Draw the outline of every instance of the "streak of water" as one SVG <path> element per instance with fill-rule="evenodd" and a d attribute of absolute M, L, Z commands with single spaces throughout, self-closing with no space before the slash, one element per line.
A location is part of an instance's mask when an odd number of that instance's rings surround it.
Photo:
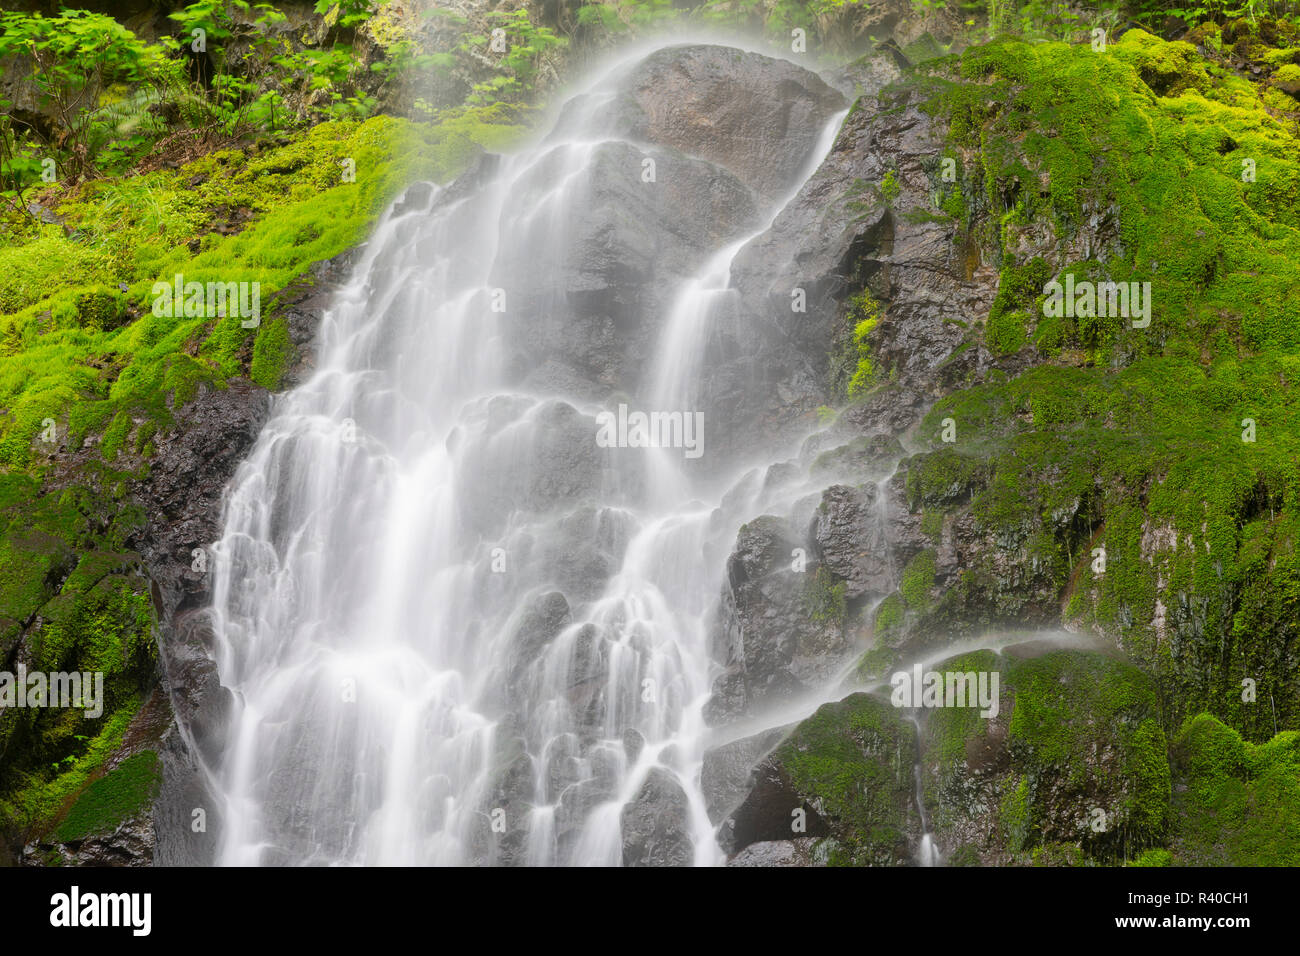
<path fill-rule="evenodd" d="M 460 199 L 436 190 L 425 208 L 385 217 L 348 285 L 322 320 L 319 371 L 281 399 L 230 490 L 215 570 L 214 607 L 221 679 L 237 700 L 226 749 L 212 783 L 225 800 L 219 861 L 228 864 L 620 863 L 622 815 L 655 774 L 680 790 L 695 865 L 721 863 L 700 789 L 707 703 L 714 671 L 709 642 L 725 551 L 756 503 L 757 490 L 723 501 L 684 469 L 679 449 L 605 450 L 594 456 L 596 421 L 560 392 L 523 394 L 502 356 L 508 328 L 491 299 L 520 262 L 542 277 L 561 270 L 573 236 L 572 213 L 589 200 L 589 173 L 614 140 L 601 134 L 608 93 L 598 84 L 576 95 L 549 137 L 502 162 L 496 172 Z M 680 287 L 666 321 L 647 399 L 654 408 L 688 411 L 697 397 L 702 347 L 715 312 L 732 298 L 727 281 L 733 257 L 780 212 L 776 204 L 762 227 L 722 249 Z M 538 322 L 562 316 L 562 302 L 532 289 Z M 809 173 L 828 150 L 841 116 L 808 149 Z"/>

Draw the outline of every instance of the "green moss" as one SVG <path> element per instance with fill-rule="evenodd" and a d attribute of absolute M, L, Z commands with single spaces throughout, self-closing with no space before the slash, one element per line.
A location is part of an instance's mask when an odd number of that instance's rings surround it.
<path fill-rule="evenodd" d="M 289 338 L 287 322 L 282 318 L 278 318 L 260 328 L 255 342 L 250 370 L 250 379 L 255 383 L 271 390 L 277 389 L 294 354 L 294 348 Z"/>
<path fill-rule="evenodd" d="M 1035 830 L 1031 810 L 1030 783 L 1027 778 L 1021 777 L 1016 785 L 1007 791 L 999 805 L 999 818 L 1002 828 L 1004 842 L 1008 849 L 1014 852 L 1022 851 L 1031 847 L 1035 840 Z"/>
<path fill-rule="evenodd" d="M 895 864 L 906 862 L 908 853 L 907 830 L 915 749 L 913 730 L 888 703 L 868 694 L 855 694 L 837 703 L 825 705 L 803 722 L 773 756 L 784 769 L 797 793 L 814 802 L 829 823 L 846 856 L 843 862 L 862 864 Z"/>
<path fill-rule="evenodd" d="M 0 749 L 6 756 L 0 764 L 0 815 L 19 827 L 40 827 L 114 750 L 155 679 L 156 663 L 152 608 L 147 581 L 139 571 L 139 557 L 125 552 L 125 542 L 137 534 L 142 520 L 138 509 L 90 489 L 74 487 L 42 495 L 41 483 L 28 475 L 0 473 L 0 633 L 5 641 L 21 638 L 32 670 L 103 673 L 103 715 L 93 719 L 83 708 L 16 708 L 0 710 Z M 116 479 L 107 468 L 99 480 L 106 484 Z"/>
<path fill-rule="evenodd" d="M 845 581 L 837 581 L 832 573 L 823 565 L 819 565 L 816 571 L 808 580 L 804 596 L 805 611 L 811 619 L 820 624 L 843 625 L 847 609 L 846 586 Z"/>
<path fill-rule="evenodd" d="M 1137 867 L 1166 867 L 1172 864 L 1172 856 L 1169 850 L 1161 848 L 1151 848 L 1138 855 L 1129 865 Z"/>
<path fill-rule="evenodd" d="M 1029 317 L 1023 312 L 1006 312 L 999 314 L 996 318 L 991 315 L 985 329 L 985 340 L 990 350 L 999 355 L 1008 355 L 1018 353 L 1028 340 L 1025 327 L 1029 324 Z"/>
<path fill-rule="evenodd" d="M 110 832 L 123 822 L 130 819 L 150 805 L 156 792 L 160 778 L 159 759 L 153 751 L 146 751 L 127 758 L 113 770 L 91 783 L 83 792 L 55 832 L 55 838 L 62 842 L 80 840 L 97 833 Z"/>
<path fill-rule="evenodd" d="M 901 193 L 901 186 L 898 181 L 895 171 L 891 169 L 886 174 L 882 180 L 880 186 L 880 191 L 886 202 L 892 205 Z"/>
<path fill-rule="evenodd" d="M 1015 354 L 1028 342 L 1027 328 L 1034 324 L 1030 310 L 1037 310 L 1044 285 L 1050 277 L 1050 271 L 1045 261 L 1040 256 L 1020 267 L 1009 265 L 1002 270 L 997 294 L 991 307 L 985 330 L 985 343 L 996 354 Z"/>
<path fill-rule="evenodd" d="M 899 590 L 906 604 L 912 609 L 923 610 L 931 604 L 930 592 L 935 583 L 936 563 L 935 551 L 925 550 L 914 556 L 905 567 L 901 576 Z"/>
<path fill-rule="evenodd" d="M 898 650 L 886 646 L 873 647 L 862 655 L 856 668 L 858 676 L 865 681 L 883 680 L 897 664 L 899 657 Z"/>
<path fill-rule="evenodd" d="M 878 638 L 887 637 L 901 630 L 905 615 L 905 606 L 901 597 L 895 593 L 885 598 L 876 611 L 874 621 L 874 631 Z"/>
<path fill-rule="evenodd" d="M 1300 864 L 1300 816 L 1295 812 L 1300 803 L 1300 733 L 1286 730 L 1262 745 L 1250 744 L 1216 718 L 1204 713 L 1188 720 L 1172 747 L 1176 776 L 1180 783 L 1174 801 L 1171 846 L 1174 862 L 1181 865 L 1292 866 Z"/>
<path fill-rule="evenodd" d="M 258 282 L 263 304 L 314 263 L 334 256 L 359 242 L 388 202 L 405 186 L 416 179 L 444 180 L 464 167 L 482 147 L 500 147 L 521 131 L 519 112 L 497 107 L 446 112 L 430 125 L 379 116 L 365 122 L 326 122 L 286 141 L 264 143 L 250 150 L 214 152 L 176 171 L 162 170 L 120 180 L 97 180 L 66 196 L 59 209 L 72 233 L 53 226 L 40 228 L 31 239 L 0 249 L 0 269 L 8 277 L 0 302 L 0 321 L 20 348 L 5 347 L 0 364 L 0 464 L 23 467 L 33 459 L 33 442 L 46 419 L 67 420 L 73 447 L 121 414 L 160 425 L 170 424 L 172 405 L 192 398 L 201 383 L 221 388 L 231 375 L 255 375 L 261 384 L 278 383 L 289 354 L 287 335 L 273 321 L 256 332 L 242 328 L 240 316 L 182 319 L 153 316 L 153 283 L 183 275 L 186 281 Z M 116 435 L 106 448 L 114 453 L 122 446 Z M 345 163 L 355 170 L 355 181 L 345 180 Z"/>
<path fill-rule="evenodd" d="M 851 399 L 867 392 L 877 379 L 877 370 L 872 360 L 870 344 L 870 337 L 879 322 L 879 307 L 868 291 L 863 290 L 850 300 L 849 317 L 853 330 L 852 342 L 856 350 L 856 365 L 847 387 L 847 394 Z"/>
<path fill-rule="evenodd" d="M 1094 652 L 1057 650 L 1028 657 L 982 651 L 957 656 L 933 665 L 934 671 L 999 675 L 999 713 L 985 719 L 975 707 L 944 707 L 927 711 L 923 747 L 927 765 L 936 769 L 926 788 L 941 844 L 947 834 L 967 834 L 972 826 L 998 828 L 986 849 L 1024 862 L 1033 861 L 1040 850 L 1057 863 L 1114 862 L 1165 840 L 1171 795 L 1171 775 L 1153 682 L 1133 666 Z M 1103 809 L 1109 824 L 1095 833 L 1090 826 L 1093 809 Z"/>
<path fill-rule="evenodd" d="M 39 737 L 33 753 L 23 754 L 30 760 L 33 756 L 52 757 L 64 750 L 67 754 L 43 766 L 31 764 L 28 770 L 10 765 L 5 767 L 0 782 L 0 815 L 16 827 L 41 829 L 46 823 L 52 821 L 121 744 L 129 725 L 139 710 L 140 702 L 138 698 L 126 702 L 95 725 L 86 728 L 93 734 L 75 734 L 60 726 L 58 735 L 46 733 Z M 65 712 L 75 718 L 76 712 Z"/>
<path fill-rule="evenodd" d="M 979 460 L 961 453 L 954 448 L 944 447 L 934 452 L 910 458 L 907 463 L 906 487 L 910 506 L 914 509 L 925 507 L 940 509 L 957 503 L 966 497 L 982 479 L 983 467 Z"/>

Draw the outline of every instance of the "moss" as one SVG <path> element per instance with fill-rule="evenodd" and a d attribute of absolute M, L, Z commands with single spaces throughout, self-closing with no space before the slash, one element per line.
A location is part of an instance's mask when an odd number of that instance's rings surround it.
<path fill-rule="evenodd" d="M 886 174 L 882 180 L 880 186 L 880 191 L 886 203 L 892 205 L 901 193 L 901 186 L 898 181 L 895 171 L 891 169 Z"/>
<path fill-rule="evenodd" d="M 814 804 L 828 821 L 844 855 L 842 861 L 857 864 L 896 864 L 908 861 L 907 836 L 915 746 L 913 730 L 888 703 L 868 694 L 854 694 L 841 702 L 825 705 L 798 727 L 773 755 L 789 777 L 795 792 Z"/>
<path fill-rule="evenodd" d="M 44 766 L 32 765 L 26 769 L 10 765 L 5 767 L 0 783 L 0 815 L 17 827 L 42 830 L 85 785 L 87 781 L 120 746 L 129 725 L 139 710 L 140 700 L 136 698 L 128 701 L 100 721 L 92 734 L 72 734 L 65 729 L 56 745 L 68 753 Z M 34 756 L 49 757 L 59 754 L 46 736 L 34 752 L 23 754 L 30 761 Z"/>
<path fill-rule="evenodd" d="M 884 599 L 876 611 L 874 621 L 874 631 L 878 638 L 887 637 L 901 630 L 905 615 L 905 606 L 901 597 L 896 593 L 890 595 Z"/>
<path fill-rule="evenodd" d="M 113 770 L 91 783 L 82 793 L 55 832 L 55 838 L 62 842 L 76 841 L 97 833 L 110 832 L 123 822 L 130 819 L 143 810 L 152 802 L 160 780 L 159 759 L 153 751 L 146 751 L 127 758 Z"/>
<path fill-rule="evenodd" d="M 1063 863 L 1113 862 L 1165 840 L 1171 794 L 1171 774 L 1153 681 L 1131 665 L 1093 652 L 1058 650 L 1025 657 L 981 651 L 957 656 L 933 665 L 935 671 L 1000 675 L 998 715 L 984 718 L 975 707 L 936 708 L 926 713 L 923 749 L 929 769 L 926 789 L 940 843 L 950 835 L 970 833 L 970 827 L 997 828 L 986 849 L 998 857 L 1030 862 L 1042 850 L 1042 859 Z M 1093 832 L 1089 825 L 1092 808 L 1104 809 L 1109 823 L 1105 831 Z"/>
<path fill-rule="evenodd" d="M 1159 848 L 1151 848 L 1138 855 L 1129 865 L 1136 867 L 1166 867 L 1172 864 L 1172 855 L 1167 849 Z"/>
<path fill-rule="evenodd" d="M 863 290 L 849 301 L 849 317 L 853 330 L 852 340 L 856 353 L 856 365 L 847 386 L 847 394 L 851 399 L 867 392 L 877 379 L 878 372 L 872 360 L 870 338 L 880 319 L 879 307 L 868 291 Z"/>
<path fill-rule="evenodd" d="M 976 485 L 981 482 L 984 469 L 981 462 L 952 448 L 942 448 L 934 452 L 910 458 L 907 463 L 906 487 L 910 506 L 914 509 L 925 507 L 940 509 L 957 503 L 966 497 Z"/>
<path fill-rule="evenodd" d="M 18 827 L 40 826 L 115 748 L 155 677 L 156 665 L 152 602 L 136 556 L 125 552 L 126 541 L 137 534 L 142 518 L 137 508 L 86 488 L 71 487 L 59 493 L 41 494 L 42 484 L 32 476 L 0 473 L 0 592 L 0 632 L 7 641 L 21 639 L 32 670 L 103 673 L 103 715 L 89 718 L 84 709 L 17 708 L 0 711 L 0 748 L 7 756 L 0 764 L 0 812 Z"/>
<path fill-rule="evenodd" d="M 448 111 L 431 124 L 417 124 L 382 116 L 363 122 L 325 122 L 287 141 L 269 142 L 247 150 L 215 152 L 177 170 L 89 183 L 64 196 L 59 210 L 72 234 L 54 226 L 40 228 L 31 239 L 0 249 L 0 269 L 8 278 L 0 300 L 0 320 L 22 348 L 6 348 L 0 366 L 0 464 L 23 467 L 32 462 L 32 443 L 46 418 L 68 419 L 72 447 L 122 413 L 162 425 L 169 425 L 171 403 L 187 401 L 202 383 L 221 388 L 228 377 L 248 374 L 249 345 L 261 383 L 278 382 L 288 354 L 286 336 L 272 323 L 255 333 L 241 327 L 240 317 L 176 319 L 152 315 L 152 284 L 183 275 L 186 281 L 258 282 L 263 303 L 313 264 L 357 244 L 396 192 L 415 179 L 442 180 L 463 168 L 483 146 L 499 147 L 521 131 L 519 113 L 499 106 L 478 110 Z M 355 165 L 355 181 L 345 181 L 343 162 Z"/>
<path fill-rule="evenodd" d="M 1035 840 L 1035 830 L 1031 813 L 1030 783 L 1027 778 L 1021 777 L 1015 786 L 1007 790 L 999 806 L 999 819 L 1005 844 L 1010 851 L 1017 852 L 1030 848 Z"/>
<path fill-rule="evenodd" d="M 923 610 L 931 604 L 930 592 L 935 583 L 936 561 L 935 551 L 925 550 L 915 555 L 907 564 L 901 576 L 899 590 L 908 607 L 917 610 Z"/>
<path fill-rule="evenodd" d="M 277 389 L 293 357 L 295 351 L 289 337 L 288 326 L 285 318 L 278 318 L 262 326 L 255 341 L 250 369 L 250 378 L 254 383 L 271 390 Z"/>
<path fill-rule="evenodd" d="M 884 679 L 897 664 L 899 657 L 898 650 L 885 646 L 879 646 L 865 652 L 859 660 L 856 670 L 859 677 L 866 681 L 874 681 Z"/>
<path fill-rule="evenodd" d="M 1017 353 L 1028 341 L 1026 327 L 1029 323 L 1029 317 L 1023 312 L 1004 312 L 995 317 L 991 315 L 985 329 L 985 341 L 990 350 L 999 355 L 1008 355 Z"/>
<path fill-rule="evenodd" d="M 977 867 L 981 865 L 981 858 L 977 847 L 969 843 L 963 843 L 946 858 L 945 864 L 950 867 Z"/>
<path fill-rule="evenodd" d="M 1155 718 L 1158 713 L 1152 680 L 1131 666 L 1090 653 L 1056 652 L 1013 664 L 1004 673 L 1013 696 L 1008 739 L 1012 751 L 1039 768 L 1051 767 L 1075 787 L 1121 797 L 1103 808 L 1115 823 L 1112 829 L 1128 840 L 1142 846 L 1162 839 L 1171 789 L 1164 734 Z M 1105 740 L 1125 754 L 1123 763 L 1098 764 L 1092 755 Z M 1080 720 L 1081 715 L 1088 715 L 1087 724 Z"/>
<path fill-rule="evenodd" d="M 1015 354 L 1028 342 L 1027 329 L 1035 323 L 1029 312 L 1038 308 L 1037 302 L 1043 293 L 1043 286 L 1050 277 L 1049 267 L 1041 257 L 1036 257 L 1024 266 L 1007 265 L 1003 268 L 1000 278 L 998 292 L 991 307 L 984 333 L 985 343 L 994 354 Z"/>
<path fill-rule="evenodd" d="M 828 624 L 839 627 L 843 625 L 847 609 L 846 586 L 845 581 L 837 581 L 831 571 L 823 565 L 819 565 L 816 571 L 808 580 L 804 596 L 804 609 L 811 619 L 820 624 Z"/>
<path fill-rule="evenodd" d="M 1171 847 L 1176 865 L 1289 866 L 1300 864 L 1300 818 L 1294 811 L 1300 804 L 1300 733 L 1286 730 L 1260 746 L 1242 740 L 1236 732 L 1211 715 L 1201 714 L 1187 720 L 1171 749 L 1179 785 L 1174 802 Z"/>

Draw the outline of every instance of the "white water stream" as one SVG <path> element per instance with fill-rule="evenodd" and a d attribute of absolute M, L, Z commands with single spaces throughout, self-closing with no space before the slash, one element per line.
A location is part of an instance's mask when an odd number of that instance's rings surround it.
<path fill-rule="evenodd" d="M 740 525 L 771 505 L 752 478 L 706 485 L 686 470 L 680 449 L 603 449 L 598 490 L 582 486 L 557 509 L 532 497 L 557 431 L 586 428 L 595 443 L 597 409 L 562 394 L 525 393 L 503 363 L 505 323 L 491 308 L 491 289 L 504 286 L 500 264 L 530 257 L 544 267 L 566 249 L 571 211 L 587 200 L 588 171 L 605 145 L 599 85 L 575 102 L 551 137 L 504 160 L 490 179 L 454 201 L 436 190 L 427 208 L 386 217 L 321 325 L 316 373 L 279 399 L 252 453 L 232 483 L 215 567 L 214 606 L 221 678 L 237 699 L 225 753 L 212 781 L 224 802 L 219 862 L 226 864 L 448 864 L 501 862 L 506 833 L 519 839 L 510 863 L 613 865 L 622 862 L 621 817 L 655 767 L 671 775 L 685 795 L 695 865 L 722 863 L 699 787 L 706 729 L 702 715 L 717 668 L 708 646 L 726 556 Z M 643 409 L 693 409 L 711 313 L 725 304 L 731 261 L 750 236 L 721 248 L 679 290 L 662 326 Z M 521 644 L 524 625 L 555 591 L 565 594 L 570 619 L 539 647 Z M 842 115 L 808 149 L 808 175 L 827 154 Z M 572 582 L 604 555 L 610 562 L 589 593 Z"/>

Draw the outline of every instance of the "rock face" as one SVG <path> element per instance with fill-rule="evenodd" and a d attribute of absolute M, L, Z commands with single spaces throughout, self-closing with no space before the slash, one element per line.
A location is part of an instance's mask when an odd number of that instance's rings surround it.
<path fill-rule="evenodd" d="M 689 809 L 685 793 L 671 774 L 657 766 L 650 772 L 634 800 L 623 808 L 621 820 L 623 837 L 623 865 L 628 866 L 686 866 L 693 861 L 689 827 Z"/>
<path fill-rule="evenodd" d="M 751 844 L 731 858 L 726 865 L 736 867 L 805 867 L 819 865 L 822 861 L 816 851 L 818 841 L 811 837 L 797 839 L 761 842 Z"/>
<path fill-rule="evenodd" d="M 838 703 L 824 705 L 810 718 L 799 725 L 785 742 L 755 767 L 750 782 L 750 792 L 720 830 L 725 849 L 732 855 L 756 844 L 821 837 L 829 861 L 859 865 L 905 865 L 911 861 L 921 834 L 921 818 L 915 803 L 913 768 L 916 754 L 915 733 L 893 706 L 868 694 L 855 694 Z"/>
<path fill-rule="evenodd" d="M 539 354 L 547 361 L 527 376 L 527 385 L 557 387 L 586 398 L 603 399 L 616 390 L 634 394 L 646 381 L 650 359 L 683 278 L 694 274 L 714 251 L 756 229 L 809 163 L 817 134 L 844 105 L 843 96 L 813 73 L 791 63 L 717 46 L 682 46 L 663 49 L 640 61 L 622 80 L 614 102 L 601 101 L 594 120 L 587 114 L 593 106 L 581 97 L 570 103 L 558 125 L 595 123 L 593 136 L 621 138 L 596 146 L 585 180 L 566 194 L 563 242 L 557 242 L 550 222 L 536 222 L 537 239 L 524 259 L 499 262 L 499 285 L 519 292 L 509 311 L 520 366 L 534 367 Z M 512 189 L 547 191 L 566 181 L 574 156 L 560 148 L 523 173 Z"/>
<path fill-rule="evenodd" d="M 151 848 L 154 861 L 164 865 L 210 864 L 220 823 L 218 802 L 205 788 L 199 762 L 217 755 L 230 694 L 221 686 L 212 655 L 213 644 L 207 608 L 210 601 L 210 558 L 205 549 L 220 537 L 222 496 L 226 485 L 256 439 L 270 409 L 270 396 L 264 389 L 242 380 L 232 380 L 224 390 L 202 389 L 193 401 L 175 412 L 176 426 L 156 438 L 157 452 L 147 476 L 133 491 L 149 520 L 133 545 L 142 554 L 152 582 L 155 609 L 160 625 L 159 658 L 163 682 L 177 723 L 165 735 L 162 752 L 162 787 L 153 811 L 157 846 Z M 295 383 L 312 368 L 315 329 L 332 292 L 344 281 L 357 253 L 353 251 L 315 266 L 308 277 L 279 295 L 279 306 L 298 356 L 286 374 L 286 385 Z M 207 833 L 193 833 L 192 813 L 199 807 L 207 814 Z"/>
<path fill-rule="evenodd" d="M 1165 737 L 1156 719 L 1157 708 L 1151 680 L 1131 666 L 1099 653 L 1026 645 L 1000 657 L 985 651 L 936 665 L 939 670 L 999 672 L 1001 695 L 996 717 L 971 721 L 956 710 L 929 710 L 923 733 L 926 782 L 935 794 L 935 838 L 951 863 L 1000 865 L 1024 860 L 1029 851 L 1036 848 L 1046 862 L 1077 863 L 1084 853 L 1103 858 L 1159 840 L 1165 831 L 1171 787 Z"/>
<path fill-rule="evenodd" d="M 896 583 L 889 532 L 883 509 L 887 493 L 871 485 L 854 488 L 835 484 L 824 491 L 815 521 L 814 534 L 818 549 L 826 568 L 845 583 L 845 597 L 851 600 L 868 594 L 882 596 L 892 590 Z"/>
<path fill-rule="evenodd" d="M 832 590 L 828 578 L 814 563 L 801 572 L 793 569 L 796 550 L 809 551 L 809 541 L 795 534 L 786 522 L 774 516 L 762 516 L 743 526 L 727 566 L 727 581 L 722 598 L 716 656 L 725 661 L 726 671 L 717 681 L 706 714 L 715 723 L 788 699 L 823 685 L 842 663 L 853 644 L 844 629 L 843 594 Z"/>
<path fill-rule="evenodd" d="M 665 47 L 642 60 L 621 83 L 623 95 L 614 109 L 621 109 L 623 133 L 634 140 L 647 141 L 704 159 L 732 172 L 767 204 L 778 200 L 795 185 L 798 174 L 808 164 L 807 144 L 814 141 L 830 117 L 846 105 L 841 94 L 816 75 L 790 62 L 719 46 Z"/>
<path fill-rule="evenodd" d="M 773 729 L 711 748 L 704 755 L 701 784 L 710 820 L 716 825 L 728 817 L 746 797 L 752 785 L 750 778 L 751 771 L 784 739 L 793 727 Z"/>

